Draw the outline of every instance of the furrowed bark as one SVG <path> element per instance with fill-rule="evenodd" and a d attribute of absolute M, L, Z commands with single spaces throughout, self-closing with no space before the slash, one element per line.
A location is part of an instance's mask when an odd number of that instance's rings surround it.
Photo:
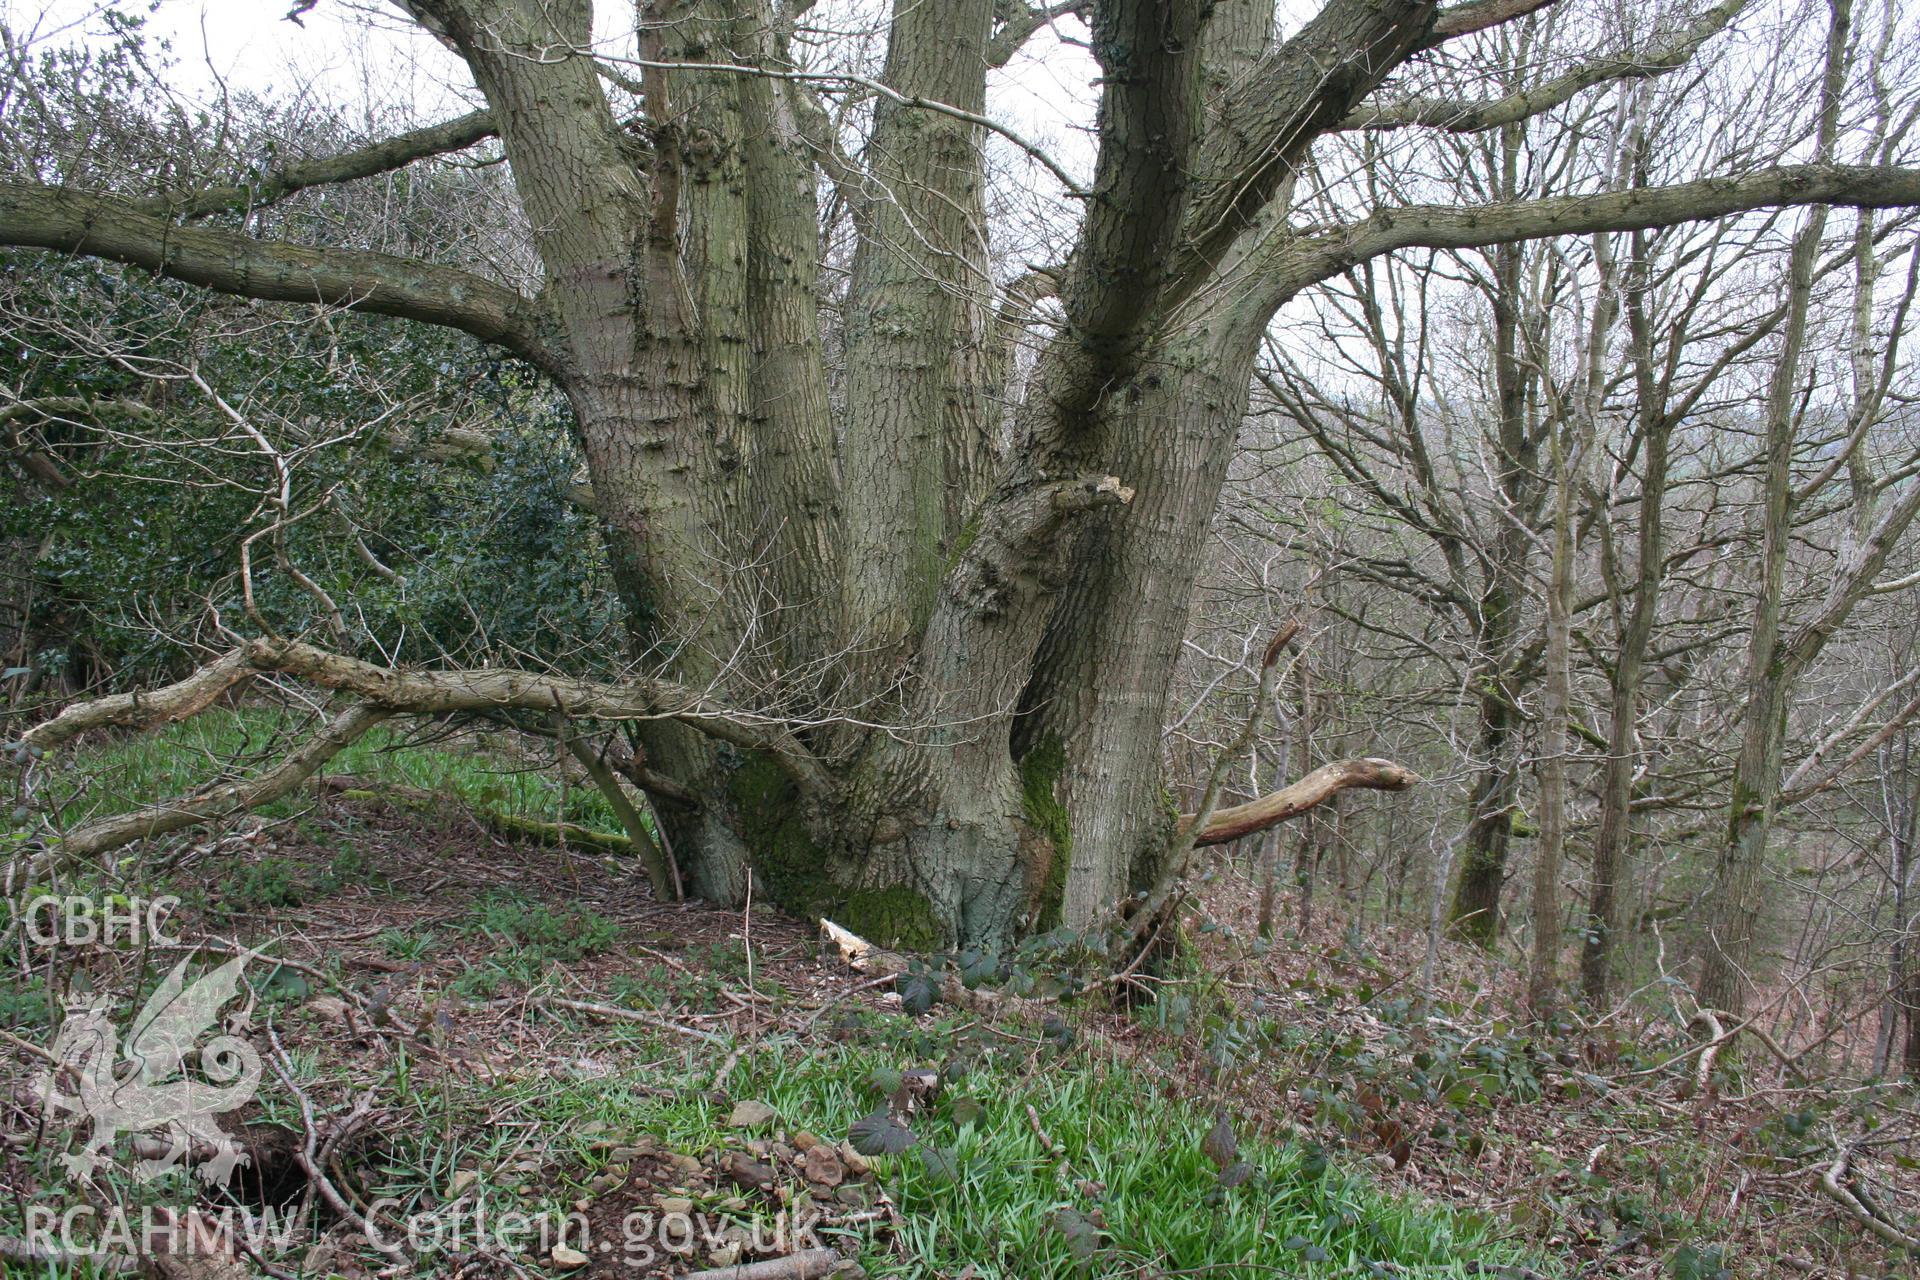
<path fill-rule="evenodd" d="M 1151 372 L 1118 387 L 1102 431 L 1115 471 L 1137 477 L 1138 493 L 1125 514 L 1097 514 L 1085 530 L 1025 691 L 1017 749 L 1036 789 L 1066 812 L 1071 837 L 1054 854 L 1067 862 L 1059 891 L 1061 922 L 1080 928 L 1101 917 L 1132 890 L 1157 880 L 1176 816 L 1160 769 L 1160 736 L 1165 723 L 1168 683 L 1186 627 L 1194 574 L 1246 399 L 1254 336 L 1234 333 L 1221 317 L 1220 328 L 1185 334 L 1152 351 Z"/>
<path fill-rule="evenodd" d="M 1025 693 L 1015 746 L 1024 772 L 1065 815 L 1067 870 L 1059 891 L 1063 923 L 1079 928 L 1100 917 L 1129 892 L 1160 882 L 1177 812 L 1162 785 L 1159 750 L 1168 686 L 1184 632 L 1197 563 L 1247 402 L 1254 354 L 1267 321 L 1288 295 L 1268 293 L 1265 237 L 1278 222 L 1280 201 L 1251 227 L 1220 216 L 1251 217 L 1252 192 L 1269 198 L 1284 190 L 1288 156 L 1302 155 L 1310 138 L 1261 134 L 1258 121 L 1318 121 L 1330 102 L 1340 101 L 1336 119 L 1392 68 L 1355 47 L 1330 49 L 1325 79 L 1300 75 L 1301 46 L 1266 49 L 1272 10 L 1239 2 L 1214 14 L 1201 75 L 1244 86 L 1206 124 L 1207 143 L 1189 166 L 1212 184 L 1191 196 L 1182 174 L 1160 179 L 1194 204 L 1178 229 L 1183 263 L 1218 241 L 1220 224 L 1231 227 L 1231 248 L 1208 252 L 1225 260 L 1207 290 L 1171 316 L 1149 349 L 1119 338 L 1079 348 L 1107 378 L 1098 397 L 1074 400 L 1072 368 L 1047 368 L 1037 400 L 1060 414 L 1054 427 L 1062 456 L 1118 474 L 1139 492 L 1124 518 L 1102 514 L 1086 524 Z M 1393 4 L 1377 19 L 1392 31 L 1424 22 L 1418 6 Z M 1365 25 L 1369 18 L 1342 4 L 1327 21 Z M 1259 85 L 1281 96 L 1256 103 L 1245 85 Z M 1154 287 L 1179 289 L 1186 277 L 1155 276 Z M 1109 312 L 1130 325 L 1128 303 Z M 1082 332 L 1071 324 L 1055 348 Z M 1100 212 L 1089 211 L 1089 238 Z M 1173 305 L 1164 291 L 1156 306 Z"/>
<path fill-rule="evenodd" d="M 850 638 L 866 652 L 863 663 L 883 679 L 896 670 L 909 637 L 917 635 L 931 614 L 956 527 L 949 527 L 948 444 L 974 414 L 948 415 L 963 390 L 953 367 L 962 323 L 972 319 L 967 302 L 982 290 L 974 276 L 987 230 L 977 217 L 985 181 L 979 128 L 953 116 L 883 99 L 876 107 L 869 180 L 879 196 L 871 202 L 853 264 L 845 331 L 848 398 L 843 464 L 849 498 L 845 507 L 846 607 Z M 992 0 L 899 0 L 894 9 L 883 82 L 902 96 L 938 101 L 977 115 L 985 108 L 986 46 L 995 7 Z"/>
<path fill-rule="evenodd" d="M 572 401 L 612 564 L 649 678 L 614 684 L 508 671 L 402 672 L 299 646 L 249 645 L 247 664 L 347 692 L 385 713 L 499 710 L 636 722 L 645 757 L 683 801 L 660 809 L 696 894 L 737 901 L 748 885 L 808 912 L 860 898 L 890 925 L 889 945 L 1000 944 L 1037 925 L 1092 923 L 1129 892 L 1163 883 L 1180 816 L 1161 775 L 1159 735 L 1210 522 L 1244 411 L 1254 350 L 1274 310 L 1300 289 L 1399 246 L 1470 245 L 1698 217 L 1785 201 L 1920 202 L 1920 173 L 1815 166 L 1644 191 L 1468 208 L 1385 209 L 1359 224 L 1306 235 L 1289 222 L 1290 186 L 1315 137 L 1342 124 L 1413 50 L 1533 11 L 1539 0 L 1482 0 L 1438 13 L 1425 0 L 1333 0 L 1290 41 L 1270 46 L 1271 5 L 1254 0 L 1108 0 L 1093 6 L 1094 51 L 1103 71 L 1097 174 L 1078 243 L 1058 274 L 1061 330 L 1046 347 L 1015 422 L 1016 457 L 987 480 L 985 406 L 1011 363 L 984 308 L 980 156 L 985 73 L 1051 11 L 998 10 L 981 0 L 899 4 L 891 39 L 876 125 L 867 184 L 791 73 L 781 5 L 662 0 L 641 10 L 643 121 L 617 120 L 605 94 L 586 0 L 415 0 L 412 6 L 468 60 L 504 147 L 547 280 L 538 309 L 506 292 L 467 294 L 464 274 L 410 264 L 356 293 L 352 254 L 285 260 L 277 247 L 167 223 L 156 208 L 105 205 L 108 231 L 134 216 L 151 245 L 58 243 L 266 297 L 331 287 L 325 302 L 449 323 L 534 353 Z M 839 488 L 820 321 L 816 165 L 857 204 L 845 425 L 849 488 Z M 472 119 L 272 175 L 256 189 L 201 193 L 187 213 L 218 212 L 453 145 L 482 125 Z M 1261 801 L 1193 822 L 1196 839 L 1299 810 L 1302 787 L 1386 785 L 1319 773 Z M 1476 106 L 1476 121 L 1512 124 L 1590 82 L 1586 67 L 1541 89 Z M 153 710 L 131 702 L 94 722 L 159 720 L 191 708 L 222 675 Z M 1488 757 L 1504 762 L 1518 713 L 1494 670 L 1486 713 L 1504 726 Z M 1510 793 L 1475 804 L 1509 830 Z M 1526 472 L 1524 449 L 1502 441 L 1499 470 Z M 0 240 L 18 198 L 0 193 Z M 239 241 L 244 261 L 206 265 Z M 1818 612 L 1811 637 L 1845 613 Z"/>
<path fill-rule="evenodd" d="M 1048 429 L 1070 438 L 1092 426 L 1091 414 L 1105 389 L 1125 379 L 1133 368 L 1166 278 L 1166 262 L 1178 240 L 1189 197 L 1189 160 L 1202 121 L 1200 48 L 1207 6 L 1192 0 L 1118 0 L 1095 7 L 1092 50 L 1102 69 L 1103 87 L 1097 125 L 1101 143 L 1089 206 L 1060 290 L 1066 328 L 1046 349 L 1026 407 L 1026 436 Z"/>
<path fill-rule="evenodd" d="M 749 332 L 755 354 L 753 386 L 756 429 L 745 475 L 744 509 L 755 514 L 749 537 L 769 547 L 766 570 L 782 609 L 772 621 L 785 670 L 803 670 L 826 659 L 844 641 L 845 629 L 838 597 L 846 560 L 840 534 L 844 493 L 836 463 L 836 445 L 818 315 L 819 240 L 813 163 L 802 129 L 801 86 L 748 77 L 740 83 L 745 118 L 758 124 L 745 139 L 749 168 L 748 253 Z M 771 22 L 758 24 L 752 57 L 782 67 L 791 65 L 786 49 L 773 39 Z"/>
<path fill-rule="evenodd" d="M 657 228 L 655 252 L 667 255 L 679 239 L 679 266 L 693 305 L 686 324 L 712 422 L 695 418 L 672 428 L 687 435 L 711 435 L 718 541 L 767 588 L 760 599 L 740 603 L 721 629 L 752 625 L 772 666 L 798 674 L 834 650 L 840 639 L 839 491 L 818 314 L 819 239 L 810 145 L 803 136 L 801 86 L 769 76 L 651 67 L 643 80 L 654 139 L 655 217 L 678 223 Z M 646 54 L 676 65 L 717 62 L 781 72 L 792 68 L 772 7 L 696 1 L 649 8 Z"/>
<path fill-rule="evenodd" d="M 745 567 L 758 557 L 736 537 L 731 475 L 739 468 L 737 380 L 716 370 L 702 326 L 740 348 L 747 337 L 736 316 L 718 310 L 745 291 L 730 248 L 716 261 L 690 245 L 690 263 L 726 268 L 726 280 L 689 278 L 678 237 L 683 198 L 700 165 L 723 164 L 737 139 L 701 136 L 671 118 L 673 88 L 666 76 L 650 76 L 645 86 L 654 133 L 651 147 L 630 137 L 615 119 L 591 56 L 591 13 L 582 4 L 543 5 L 530 0 L 424 0 L 416 7 L 432 15 L 466 59 L 494 114 L 549 283 L 552 310 L 568 341 L 558 378 L 574 407 L 616 583 L 626 606 L 635 648 L 650 663 L 669 655 L 674 676 L 702 688 L 720 679 L 741 656 L 751 620 L 765 608 Z M 738 901 L 746 891 L 747 845 L 717 805 L 661 815 L 695 892 L 720 901 Z M 724 767 L 709 740 L 674 723 L 642 727 L 649 757 L 663 772 L 702 792 L 724 790 Z"/>
<path fill-rule="evenodd" d="M 1298 170 L 1315 138 L 1333 129 L 1420 45 L 1431 30 L 1436 10 L 1430 0 L 1329 0 L 1300 31 L 1254 63 L 1245 76 L 1237 77 L 1193 159 L 1196 181 L 1177 256 L 1169 272 L 1176 300 L 1203 283 L 1235 239 L 1248 231 Z"/>

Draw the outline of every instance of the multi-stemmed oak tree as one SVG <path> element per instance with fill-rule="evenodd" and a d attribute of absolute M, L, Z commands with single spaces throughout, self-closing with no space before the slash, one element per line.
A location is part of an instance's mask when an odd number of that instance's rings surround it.
<path fill-rule="evenodd" d="M 1376 255 L 1663 225 L 1774 204 L 1920 205 L 1920 170 L 1818 164 L 1754 169 L 1672 185 L 1469 206 L 1381 205 L 1334 225 L 1299 217 L 1317 140 L 1339 131 L 1416 127 L 1471 132 L 1505 129 L 1610 80 L 1669 72 L 1742 7 L 1723 3 L 1660 48 L 1600 57 L 1477 102 L 1421 95 L 1418 67 L 1456 41 L 1531 21 L 1554 0 L 1334 0 L 1282 31 L 1269 0 L 1078 0 L 1035 11 L 986 0 L 897 0 L 877 80 L 819 72 L 797 61 L 791 36 L 805 9 L 770 0 L 664 0 L 639 6 L 627 42 L 607 44 L 588 0 L 409 0 L 402 7 L 461 57 L 486 105 L 462 118 L 228 186 L 156 172 L 145 195 L 76 189 L 18 174 L 0 189 L 0 243 L 109 258 L 229 294 L 392 315 L 460 330 L 537 365 L 568 397 L 632 638 L 630 676 L 602 683 L 531 671 L 391 669 L 261 631 L 180 686 L 79 707 L 33 731 L 48 746 L 89 725 L 184 715 L 252 672 L 272 669 L 340 691 L 338 716 L 316 740 L 258 778 L 78 833 L 95 847 L 228 811 L 290 787 L 354 737 L 388 716 L 504 707 L 640 724 L 647 779 L 673 853 L 695 892 L 726 901 L 761 891 L 899 943 L 993 945 L 1052 921 L 1087 927 L 1162 887 L 1195 842 L 1247 834 L 1344 785 L 1404 786 L 1407 774 L 1381 762 L 1348 762 L 1254 805 L 1181 818 L 1161 769 L 1160 728 L 1204 541 L 1245 410 L 1256 352 L 1277 307 Z M 530 294 L 453 265 L 261 239 L 240 214 L 312 187 L 386 172 L 495 139 L 503 150 L 544 281 Z M 987 216 L 988 80 L 1046 23 L 1082 21 L 1100 72 L 1092 179 L 1068 191 L 1082 211 L 1059 260 L 998 283 Z M 843 295 L 824 307 L 821 203 L 826 192 L 855 237 Z M 823 98 L 844 90 L 872 105 L 866 141 L 854 155 Z M 1014 137 L 1059 181 L 1067 171 Z"/>

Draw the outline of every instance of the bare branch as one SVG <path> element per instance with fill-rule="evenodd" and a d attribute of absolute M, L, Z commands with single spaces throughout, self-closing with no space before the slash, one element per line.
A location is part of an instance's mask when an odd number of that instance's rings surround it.
<path fill-rule="evenodd" d="M 1056 4 L 1031 7 L 1009 19 L 993 36 L 986 49 L 987 66 L 997 69 L 1004 67 L 1039 29 L 1069 15 L 1084 16 L 1092 9 L 1092 0 L 1062 0 Z"/>
<path fill-rule="evenodd" d="M 1284 253 L 1278 270 L 1290 291 L 1339 275 L 1362 261 L 1409 247 L 1466 248 L 1592 232 L 1644 229 L 1714 218 L 1766 207 L 1824 204 L 1876 208 L 1920 205 L 1920 169 L 1843 165 L 1802 165 L 1771 168 L 1737 178 L 1713 178 L 1667 186 L 1478 206 L 1412 206 L 1380 210 L 1348 228 L 1304 238 Z"/>
<path fill-rule="evenodd" d="M 1431 48 L 1447 40 L 1475 33 L 1520 18 L 1549 7 L 1556 0 L 1466 0 L 1466 2 L 1443 9 L 1437 16 L 1432 32 L 1421 48 Z"/>
<path fill-rule="evenodd" d="M 453 120 L 403 133 L 340 155 L 295 163 L 276 169 L 253 184 L 220 186 L 199 190 L 185 190 L 141 202 L 144 211 L 192 220 L 220 213 L 268 206 L 306 188 L 347 182 L 397 170 L 420 159 L 463 150 L 498 133 L 491 111 L 479 110 Z"/>
<path fill-rule="evenodd" d="M 145 729 L 190 718 L 258 671 L 247 649 L 237 649 L 202 667 L 183 680 L 157 690 L 113 695 L 70 706 L 55 717 L 30 728 L 21 737 L 25 744 L 45 751 L 54 749 L 93 729 L 111 727 Z"/>
<path fill-rule="evenodd" d="M 1460 133 L 1480 131 L 1523 120 L 1560 106 L 1586 90 L 1606 83 L 1656 77 L 1685 66 L 1707 40 L 1724 29 L 1753 0 L 1726 0 L 1706 13 L 1668 47 L 1649 53 L 1620 55 L 1591 61 L 1532 87 L 1498 98 L 1469 102 L 1450 98 L 1412 97 L 1361 106 L 1341 123 L 1340 129 L 1386 130 L 1412 126 L 1427 126 Z"/>
<path fill-rule="evenodd" d="M 312 248 L 255 239 L 234 232 L 177 226 L 126 201 L 108 195 L 0 183 L 0 243 L 108 258 L 226 293 L 265 300 L 326 305 L 417 320 L 458 329 L 551 369 L 558 360 L 537 335 L 534 306 L 511 289 L 462 270 L 376 252 Z"/>

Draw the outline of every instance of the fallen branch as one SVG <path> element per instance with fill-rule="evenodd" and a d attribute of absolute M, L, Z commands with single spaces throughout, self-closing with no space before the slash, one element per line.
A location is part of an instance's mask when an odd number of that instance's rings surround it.
<path fill-rule="evenodd" d="M 1210 770 L 1197 811 L 1177 825 L 1167 864 L 1177 878 L 1197 844 L 1197 837 L 1206 831 L 1213 819 L 1227 769 L 1238 761 L 1254 743 L 1267 704 L 1271 702 L 1282 672 L 1278 658 L 1302 628 L 1297 620 L 1289 620 L 1272 637 L 1262 656 L 1259 680 L 1245 724 L 1235 741 L 1218 754 Z"/>
<path fill-rule="evenodd" d="M 681 1280 L 811 1280 L 826 1276 L 844 1260 L 836 1250 L 816 1247 L 780 1258 L 689 1273 Z"/>
<path fill-rule="evenodd" d="M 1696 1088 L 1704 1093 L 1709 1079 L 1714 1059 L 1724 1045 L 1743 1033 L 1759 1041 L 1781 1064 L 1785 1072 L 1804 1081 L 1808 1078 L 1799 1066 L 1796 1056 L 1788 1054 L 1770 1034 L 1757 1023 L 1757 1017 L 1751 1017 L 1728 1028 L 1722 1023 L 1723 1011 L 1702 1007 L 1690 1019 L 1688 1025 L 1705 1024 L 1710 1038 L 1698 1049 L 1699 1057 L 1696 1067 Z"/>
<path fill-rule="evenodd" d="M 637 678 L 616 684 L 499 668 L 411 671 L 382 667 L 294 640 L 251 640 L 178 682 L 152 691 L 109 696 L 73 706 L 22 735 L 23 745 L 44 751 L 67 743 L 91 729 L 113 726 L 142 728 L 187 719 L 254 674 L 280 673 L 358 697 L 359 702 L 336 717 L 317 736 L 253 779 L 218 784 L 194 794 L 81 825 L 63 836 L 61 844 L 68 856 L 92 857 L 131 842 L 242 813 L 284 796 L 375 724 L 398 714 L 430 715 L 514 709 L 564 713 L 586 719 L 625 721 L 671 718 L 735 746 L 767 753 L 806 795 L 827 796 L 834 788 L 826 769 L 784 725 L 773 718 L 721 706 L 704 694 L 661 679 Z M 650 873 L 674 884 L 665 853 L 657 848 L 646 858 Z"/>
<path fill-rule="evenodd" d="M 292 792 L 336 754 L 393 714 L 390 710 L 364 703 L 353 705 L 332 720 L 318 735 L 254 778 L 218 784 L 191 795 L 161 802 L 129 813 L 98 819 L 65 832 L 61 844 L 68 856 L 84 858 L 98 855 L 136 840 L 170 833 L 198 824 L 230 817 L 263 806 Z"/>
<path fill-rule="evenodd" d="M 1911 1253 L 1920 1254 L 1920 1241 L 1872 1211 L 1846 1184 L 1853 1152 L 1851 1147 L 1841 1146 L 1835 1160 L 1821 1172 L 1819 1184 L 1824 1193 L 1842 1207 L 1861 1225 L 1884 1242 Z"/>
<path fill-rule="evenodd" d="M 230 689 L 258 672 L 245 648 L 230 652 L 178 682 L 160 689 L 112 695 L 67 707 L 60 714 L 27 730 L 20 739 L 28 746 L 51 750 L 90 730 L 105 727 L 148 728 L 187 719 L 205 709 Z"/>
<path fill-rule="evenodd" d="M 462 806 L 479 824 L 500 835 L 547 845 L 565 845 L 619 854 L 636 852 L 628 836 L 593 830 L 576 823 L 531 818 Z M 394 804 L 418 811 L 433 811 L 458 798 L 430 790 L 342 773 L 315 779 L 315 787 L 344 799 L 367 803 Z"/>
<path fill-rule="evenodd" d="M 649 829 L 645 820 L 623 790 L 610 767 L 588 744 L 573 736 L 566 736 L 565 745 L 587 772 L 625 830 L 632 847 L 640 856 L 647 871 L 656 902 L 683 901 L 679 876 L 671 858 Z"/>
<path fill-rule="evenodd" d="M 1225 843 L 1262 830 L 1302 814 L 1348 789 L 1402 791 L 1421 781 L 1416 773 L 1391 761 L 1375 758 L 1343 760 L 1320 767 L 1287 787 L 1249 803 L 1217 811 L 1207 821 L 1193 842 L 1197 847 Z M 1196 815 L 1184 815 L 1180 821 L 1190 826 Z"/>
<path fill-rule="evenodd" d="M 146 726 L 189 717 L 252 673 L 280 673 L 353 695 L 388 714 L 431 715 L 512 708 L 550 712 L 560 708 L 574 718 L 612 721 L 675 720 L 737 747 L 766 752 L 809 794 L 825 795 L 833 788 L 824 767 L 777 719 L 721 705 L 706 694 L 666 680 L 638 676 L 616 684 L 502 667 L 412 671 L 380 666 L 298 641 L 256 638 L 175 684 L 145 693 L 117 695 L 74 706 L 22 735 L 26 745 L 50 749 L 91 728 L 106 725 Z"/>
<path fill-rule="evenodd" d="M 1710 1037 L 1700 1048 L 1695 1071 L 1695 1089 L 1702 1095 L 1706 1094 L 1711 1076 L 1712 1066 L 1720 1048 L 1732 1038 L 1732 1033 L 1726 1032 L 1714 1009 L 1700 1008 L 1689 1023 L 1705 1023 Z M 1736 1025 L 1735 1032 L 1741 1029 Z"/>

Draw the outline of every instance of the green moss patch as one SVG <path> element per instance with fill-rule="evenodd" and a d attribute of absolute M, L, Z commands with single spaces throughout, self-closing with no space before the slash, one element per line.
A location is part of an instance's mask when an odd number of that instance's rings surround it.
<path fill-rule="evenodd" d="M 852 894 L 839 909 L 837 920 L 858 935 L 888 949 L 915 952 L 929 952 L 939 949 L 943 942 L 943 933 L 930 903 L 924 895 L 906 885 L 894 885 L 885 888 L 864 890 Z"/>
<path fill-rule="evenodd" d="M 827 873 L 827 856 L 807 826 L 797 788 L 770 755 L 752 754 L 745 757 L 729 779 L 728 794 L 735 807 L 755 875 L 776 903 L 795 913 L 812 916 L 828 913 L 839 901 Z"/>
<path fill-rule="evenodd" d="M 1041 931 L 1059 924 L 1072 848 L 1070 816 L 1056 795 L 1056 783 L 1065 766 L 1065 752 L 1058 735 L 1047 734 L 1019 762 L 1023 810 L 1028 825 L 1042 840 L 1034 842 L 1034 857 L 1047 859 L 1043 873 L 1038 867 L 1029 874 L 1029 883 L 1037 886 L 1032 906 L 1033 928 Z"/>

